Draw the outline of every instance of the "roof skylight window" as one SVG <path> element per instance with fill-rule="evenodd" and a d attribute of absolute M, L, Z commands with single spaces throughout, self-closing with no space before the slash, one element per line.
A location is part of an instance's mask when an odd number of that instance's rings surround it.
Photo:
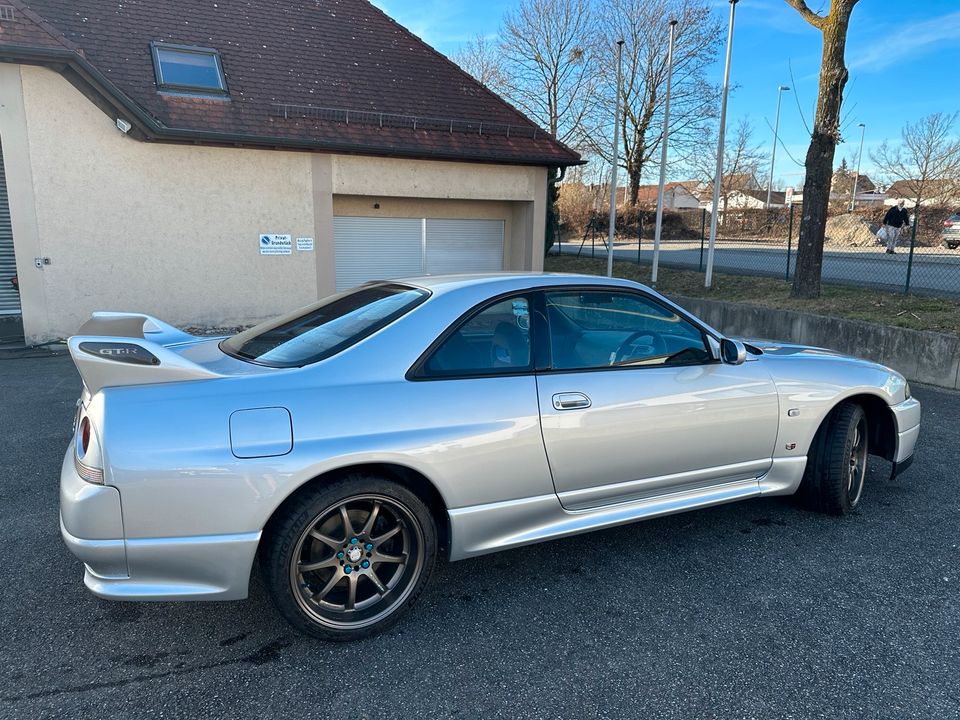
<path fill-rule="evenodd" d="M 215 49 L 191 46 L 162 43 L 152 43 L 152 49 L 157 85 L 160 89 L 193 93 L 227 94 L 225 79 L 219 54 Z"/>

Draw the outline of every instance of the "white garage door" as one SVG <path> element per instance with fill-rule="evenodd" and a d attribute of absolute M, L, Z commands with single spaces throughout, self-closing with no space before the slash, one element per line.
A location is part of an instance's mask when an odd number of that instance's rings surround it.
<path fill-rule="evenodd" d="M 16 275 L 16 270 L 11 221 L 2 152 L 0 147 L 0 315 L 19 315 L 21 311 L 18 294 L 10 281 L 12 277 Z"/>
<path fill-rule="evenodd" d="M 358 217 L 334 217 L 334 236 L 336 255 L 336 290 L 353 287 L 369 280 L 398 278 L 410 275 L 500 271 L 503 267 L 504 222 L 500 220 Z"/>

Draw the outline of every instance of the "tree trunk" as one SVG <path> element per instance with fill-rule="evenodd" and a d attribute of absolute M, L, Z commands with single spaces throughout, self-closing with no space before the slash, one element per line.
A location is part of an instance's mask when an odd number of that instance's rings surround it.
<path fill-rule="evenodd" d="M 636 207 L 638 200 L 638 193 L 641 177 L 641 171 L 639 168 L 635 170 L 632 169 L 628 171 L 629 177 L 629 204 L 631 208 Z"/>
<path fill-rule="evenodd" d="M 857 0 L 835 0 L 835 6 L 830 14 L 822 20 L 823 48 L 818 100 L 811 141 L 806 155 L 803 200 L 803 212 L 800 224 L 796 267 L 792 291 L 794 297 L 810 299 L 820 297 L 823 248 L 836 145 L 839 139 L 839 120 L 843 91 L 848 75 L 844 60 L 845 43 L 850 14 Z"/>

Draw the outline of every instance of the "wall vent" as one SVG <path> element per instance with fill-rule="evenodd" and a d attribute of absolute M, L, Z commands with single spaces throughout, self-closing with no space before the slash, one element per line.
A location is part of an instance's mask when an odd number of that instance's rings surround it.
<path fill-rule="evenodd" d="M 15 9 L 13 6 L 9 5 L 0 4 L 0 21 L 15 21 Z"/>

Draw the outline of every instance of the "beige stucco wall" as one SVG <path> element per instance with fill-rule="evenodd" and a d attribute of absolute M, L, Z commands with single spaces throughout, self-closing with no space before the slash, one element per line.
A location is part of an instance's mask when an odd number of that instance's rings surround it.
<path fill-rule="evenodd" d="M 139 310 L 178 324 L 233 324 L 263 318 L 317 298 L 314 256 L 307 253 L 267 257 L 258 255 L 259 232 L 313 235 L 312 177 L 309 156 L 301 153 L 150 144 L 130 139 L 117 130 L 112 121 L 58 74 L 40 67 L 21 66 L 21 74 L 40 248 L 52 263 L 23 280 L 30 285 L 40 276 L 46 303 L 46 318 L 25 318 L 25 332 L 64 336 L 73 333 L 91 312 L 98 309 Z"/>
<path fill-rule="evenodd" d="M 541 269 L 547 169 L 540 168 L 147 143 L 129 138 L 117 130 L 113 121 L 54 71 L 38 67 L 0 64 L 0 135 L 4 143 L 26 335 L 33 342 L 72 334 L 92 311 L 101 309 L 143 311 L 175 324 L 224 325 L 253 322 L 314 300 L 334 291 L 335 264 L 332 224 L 333 214 L 376 214 L 371 204 L 381 202 L 381 212 L 413 216 L 499 218 L 506 222 L 505 265 L 506 269 Z M 257 237 L 263 232 L 315 237 L 315 251 L 282 256 L 260 256 Z M 48 256 L 52 263 L 40 271 L 33 266 L 33 256 Z"/>

